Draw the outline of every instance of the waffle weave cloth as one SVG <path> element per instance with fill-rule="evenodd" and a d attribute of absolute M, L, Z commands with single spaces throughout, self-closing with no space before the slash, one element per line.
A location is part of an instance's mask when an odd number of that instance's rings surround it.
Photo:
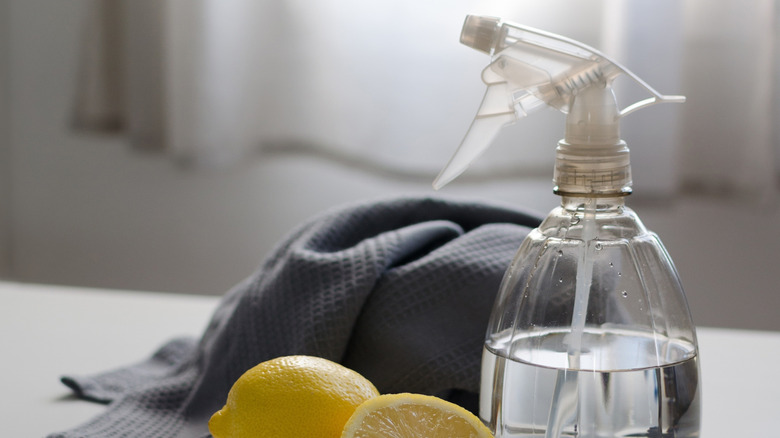
<path fill-rule="evenodd" d="M 436 395 L 475 410 L 477 403 L 482 346 L 492 305 L 502 278 L 522 240 L 541 219 L 513 208 L 488 203 L 427 197 L 405 197 L 352 204 L 326 211 L 299 226 L 279 243 L 259 269 L 224 295 L 201 337 L 173 339 L 163 345 L 149 359 L 95 375 L 66 375 L 61 380 L 81 398 L 107 404 L 105 412 L 73 430 L 51 434 L 49 438 L 102 437 L 146 438 L 153 437 L 200 438 L 209 436 L 207 421 L 222 406 L 233 383 L 249 368 L 274 357 L 296 354 L 319 356 L 344 364 L 370 379 L 381 393 L 411 392 Z"/>

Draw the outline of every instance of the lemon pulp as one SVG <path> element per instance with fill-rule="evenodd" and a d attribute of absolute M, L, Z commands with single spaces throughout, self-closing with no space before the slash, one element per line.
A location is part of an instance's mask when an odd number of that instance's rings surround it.
<path fill-rule="evenodd" d="M 485 438 L 493 438 L 491 432 L 474 414 L 459 406 L 436 397 L 418 394 L 401 393 L 384 395 L 370 399 L 360 405 L 345 426 L 342 438 Z"/>

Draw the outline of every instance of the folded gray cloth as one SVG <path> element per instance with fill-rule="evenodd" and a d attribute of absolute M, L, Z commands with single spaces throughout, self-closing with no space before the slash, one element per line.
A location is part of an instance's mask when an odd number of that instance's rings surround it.
<path fill-rule="evenodd" d="M 105 412 L 74 430 L 52 434 L 50 438 L 91 437 L 208 437 L 207 420 L 223 405 L 233 382 L 252 366 L 273 357 L 295 354 L 320 356 L 346 365 L 370 379 L 382 393 L 411 392 L 437 395 L 473 409 L 479 386 L 480 357 L 488 318 L 502 275 L 529 229 L 539 224 L 539 218 L 508 208 L 494 205 L 429 198 L 405 198 L 358 204 L 329 211 L 303 224 L 283 240 L 258 271 L 224 295 L 201 339 L 173 339 L 146 361 L 94 376 L 63 376 L 63 382 L 85 399 L 109 403 Z"/>

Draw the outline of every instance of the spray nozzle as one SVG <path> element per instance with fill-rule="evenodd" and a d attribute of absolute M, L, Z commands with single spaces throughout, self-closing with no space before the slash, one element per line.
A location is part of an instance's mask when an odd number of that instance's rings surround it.
<path fill-rule="evenodd" d="M 550 106 L 568 115 L 566 140 L 572 140 L 574 145 L 584 142 L 593 149 L 597 149 L 600 136 L 617 134 L 619 118 L 644 107 L 663 102 L 684 102 L 685 97 L 661 95 L 637 76 L 595 49 L 574 40 L 539 30 L 503 22 L 496 17 L 466 16 L 460 40 L 463 44 L 491 55 L 493 61 L 482 71 L 482 79 L 487 89 L 474 120 L 456 152 L 433 183 L 434 189 L 439 189 L 465 171 L 471 162 L 487 149 L 501 128 L 545 106 Z M 650 97 L 632 104 L 621 110 L 617 106 L 610 84 L 621 74 L 625 74 L 650 93 Z"/>

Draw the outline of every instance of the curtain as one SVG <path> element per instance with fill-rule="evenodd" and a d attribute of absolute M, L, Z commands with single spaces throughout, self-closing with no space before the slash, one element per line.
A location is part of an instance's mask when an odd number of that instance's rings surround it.
<path fill-rule="evenodd" d="M 657 195 L 668 195 L 680 191 L 767 195 L 775 190 L 778 165 L 778 111 L 777 0 L 740 1 L 672 0 L 531 0 L 524 2 L 461 0 L 331 1 L 279 0 L 86 0 L 80 79 L 75 101 L 76 127 L 118 131 L 137 147 L 164 152 L 181 162 L 203 166 L 224 166 L 266 153 L 305 153 L 364 167 L 394 177 L 432 179 L 459 143 L 480 102 L 484 87 L 478 76 L 489 61 L 486 56 L 457 43 L 465 14 L 493 15 L 581 40 L 611 55 L 663 93 L 688 95 L 686 104 L 656 106 L 625 118 L 621 129 L 632 150 L 635 184 Z M 463 177 L 475 179 L 512 175 L 551 176 L 554 143 L 562 136 L 563 117 L 547 110 L 504 130 L 488 153 Z M 643 97 L 628 85 L 618 84 L 619 100 L 626 104 Z"/>
<path fill-rule="evenodd" d="M 719 1 L 716 5 L 705 0 L 689 0 L 684 3 L 684 57 L 683 85 L 690 98 L 681 121 L 683 127 L 680 152 L 680 174 L 683 186 L 691 190 L 719 193 L 732 193 L 764 199 L 776 189 L 777 164 L 776 155 L 780 150 L 773 132 L 780 121 L 777 92 L 779 85 L 777 73 L 780 62 L 775 47 L 778 35 L 778 2 L 771 0 L 756 0 L 741 2 L 737 0 Z"/>
<path fill-rule="evenodd" d="M 164 66 L 165 60 L 163 2 L 146 1 L 136 2 L 117 0 L 98 0 L 89 2 L 85 11 L 80 44 L 80 59 L 76 87 L 74 113 L 74 125 L 79 129 L 96 131 L 123 132 L 135 147 L 150 150 L 162 150 L 166 148 L 166 126 L 167 120 Z"/>

